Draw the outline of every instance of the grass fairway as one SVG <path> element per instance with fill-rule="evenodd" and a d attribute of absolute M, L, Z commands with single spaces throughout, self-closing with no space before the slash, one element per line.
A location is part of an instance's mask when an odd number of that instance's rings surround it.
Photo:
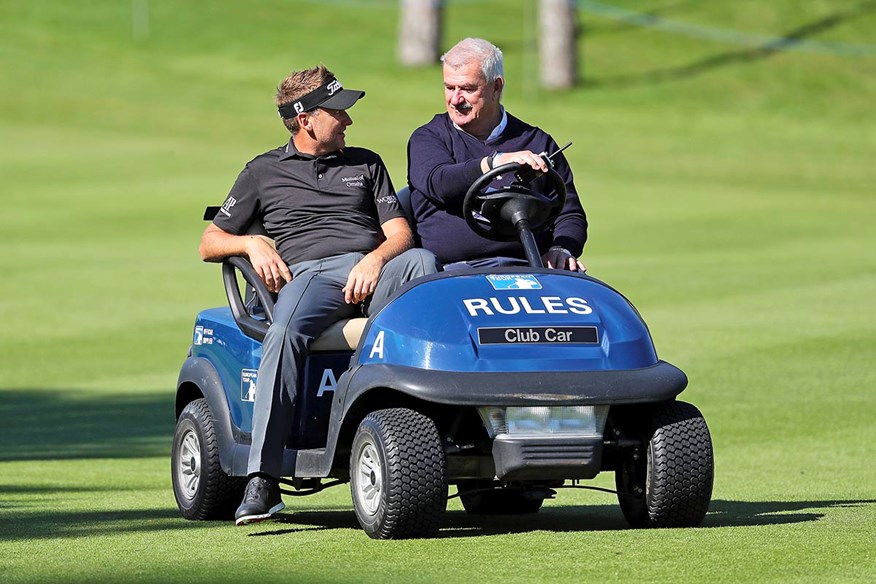
<path fill-rule="evenodd" d="M 533 2 L 450 0 L 446 9 L 445 47 L 466 35 L 486 36 L 505 49 L 508 110 L 575 144 L 568 152 L 592 227 L 584 258 L 592 273 L 628 294 L 647 320 L 661 357 L 685 369 L 692 384 L 683 396 L 701 408 L 712 431 L 717 462 L 713 503 L 702 529 L 628 531 L 612 494 L 565 490 L 534 517 L 499 519 L 468 517 L 454 498 L 437 540 L 374 542 L 357 527 L 346 486 L 306 498 L 286 498 L 288 510 L 279 521 L 239 528 L 227 523 L 192 523 L 179 518 L 171 491 L 169 467 L 174 387 L 197 310 L 224 303 L 219 269 L 197 261 L 203 207 L 220 203 L 245 161 L 287 140 L 271 106 L 272 88 L 288 70 L 324 61 L 348 87 L 367 89 L 347 139 L 382 153 L 398 186 L 405 182 L 405 139 L 442 107 L 440 69 L 404 70 L 393 62 L 397 1 L 85 1 L 0 2 L 0 274 L 0 582 L 101 582 L 285 581 L 292 582 L 578 582 L 587 581 L 870 582 L 876 579 L 876 368 L 876 55 L 876 4 L 864 0 L 613 1 L 616 5 L 699 27 L 836 43 L 812 52 L 776 52 L 631 26 L 583 11 L 584 33 L 580 48 L 586 84 L 572 92 L 546 93 L 537 89 Z M 872 56 L 833 55 L 830 48 L 869 44 Z M 610 487 L 614 478 L 606 473 L 593 484 Z"/>

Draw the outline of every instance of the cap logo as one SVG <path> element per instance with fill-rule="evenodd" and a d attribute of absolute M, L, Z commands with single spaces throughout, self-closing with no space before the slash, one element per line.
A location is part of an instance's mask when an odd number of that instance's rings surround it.
<path fill-rule="evenodd" d="M 335 78 L 331 78 L 323 85 L 311 91 L 294 102 L 291 102 L 279 107 L 278 111 L 281 117 L 286 118 L 291 118 L 301 113 L 311 111 L 336 96 L 341 95 L 345 91 L 339 81 Z M 352 92 L 360 95 L 352 98 L 352 102 L 364 95 L 364 92 Z"/>

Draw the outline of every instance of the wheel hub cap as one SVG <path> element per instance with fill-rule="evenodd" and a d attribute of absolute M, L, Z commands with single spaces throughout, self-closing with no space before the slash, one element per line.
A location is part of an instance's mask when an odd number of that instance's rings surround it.
<path fill-rule="evenodd" d="M 355 493 L 360 506 L 367 514 L 374 515 L 378 510 L 381 497 L 383 481 L 383 474 L 378 453 L 374 445 L 369 442 L 361 445 L 357 458 L 355 471 L 357 476 Z"/>
<path fill-rule="evenodd" d="M 177 478 L 183 495 L 189 500 L 193 499 L 198 489 L 200 481 L 200 467 L 199 463 L 201 454 L 200 444 L 197 436 L 193 430 L 187 430 L 180 441 L 178 461 L 180 461 L 177 470 Z"/>

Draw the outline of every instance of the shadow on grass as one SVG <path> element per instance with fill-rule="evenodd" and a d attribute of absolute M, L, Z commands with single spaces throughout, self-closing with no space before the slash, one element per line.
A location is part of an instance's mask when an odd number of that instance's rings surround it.
<path fill-rule="evenodd" d="M 49 496 L 61 494 L 78 493 L 107 492 L 107 486 L 96 486 L 92 487 L 72 486 L 61 485 L 57 486 L 45 485 L 15 485 L 5 484 L 0 486 L 0 496 L 14 496 L 19 495 L 42 496 L 40 495 Z M 112 491 L 129 490 L 139 490 L 139 488 L 134 486 L 121 486 L 113 485 Z"/>
<path fill-rule="evenodd" d="M 469 514 L 464 511 L 446 512 L 438 538 L 453 538 L 524 533 L 535 531 L 562 532 L 591 532 L 624 530 L 629 529 L 617 505 L 588 505 L 571 507 L 546 507 L 536 514 L 495 516 Z M 780 502 L 776 501 L 757 502 L 714 500 L 702 528 L 798 524 L 820 520 L 832 509 L 861 507 L 876 504 L 876 500 Z M 274 528 L 247 534 L 251 537 L 278 536 L 314 531 L 341 529 L 360 529 L 359 525 L 352 510 L 302 511 L 283 514 L 266 525 Z M 277 529 L 278 525 L 296 525 Z"/>
<path fill-rule="evenodd" d="M 876 1 L 868 0 L 844 11 L 838 11 L 798 27 L 761 46 L 737 51 L 721 53 L 684 65 L 639 73 L 591 78 L 584 79 L 583 85 L 589 88 L 623 88 L 677 81 L 705 74 L 713 70 L 740 63 L 747 63 L 761 60 L 771 57 L 795 46 L 809 38 L 876 11 Z"/>
<path fill-rule="evenodd" d="M 53 509 L 36 511 L 25 507 L 13 516 L 7 515 L 0 523 L 0 541 L 10 541 L 36 539 L 75 538 L 127 533 L 135 533 L 198 528 L 202 528 L 210 524 L 183 520 L 176 509 L 141 509 L 109 511 L 105 510 L 93 511 L 66 512 Z"/>
<path fill-rule="evenodd" d="M 609 34 L 625 34 L 651 30 L 645 27 L 633 25 L 630 23 L 622 21 L 608 21 L 610 22 L 586 23 L 584 27 L 586 37 L 599 36 Z M 648 9 L 643 8 L 639 13 L 641 18 L 647 20 L 658 20 L 664 17 L 674 14 L 684 14 L 686 9 L 703 4 L 703 0 L 681 0 L 678 1 Z"/>
<path fill-rule="evenodd" d="M 736 501 L 716 500 L 711 503 L 709 512 L 704 522 L 703 527 L 725 527 L 792 524 L 820 520 L 832 509 L 861 507 L 876 504 L 876 500 L 845 500 L 784 502 L 776 501 Z"/>
<path fill-rule="evenodd" d="M 0 540 L 73 538 L 121 533 L 132 533 L 201 528 L 238 529 L 232 522 L 203 522 L 183 520 L 175 508 L 63 512 L 55 509 L 35 510 L 25 505 L 14 517 L 8 513 L 0 523 Z M 545 531 L 558 533 L 579 532 L 618 531 L 628 529 L 618 507 L 613 505 L 588 505 L 569 507 L 547 507 L 537 514 L 510 516 L 471 515 L 457 510 L 446 512 L 438 538 L 460 538 Z M 787 525 L 818 521 L 833 510 L 860 507 L 876 504 L 876 500 L 777 502 L 751 502 L 715 500 L 702 528 L 778 525 Z M 254 526 L 262 531 L 246 533 L 248 537 L 292 536 L 305 532 L 361 529 L 351 508 L 285 512 L 274 520 Z"/>
<path fill-rule="evenodd" d="M 174 405 L 172 393 L 160 394 L 113 395 L 74 389 L 0 389 L 0 427 L 4 428 L 0 436 L 0 461 L 99 458 L 132 458 L 168 455 L 174 427 Z"/>

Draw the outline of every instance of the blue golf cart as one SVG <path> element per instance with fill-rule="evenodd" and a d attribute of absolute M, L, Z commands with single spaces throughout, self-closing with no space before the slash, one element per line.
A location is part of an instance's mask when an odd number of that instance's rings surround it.
<path fill-rule="evenodd" d="M 283 493 L 290 495 L 312 494 L 334 485 L 349 483 L 355 515 L 368 536 L 379 539 L 433 536 L 438 532 L 452 484 L 466 511 L 475 514 L 533 514 L 561 488 L 582 485 L 602 472 L 613 472 L 621 511 L 631 527 L 676 527 L 701 525 L 710 503 L 713 480 L 713 456 L 709 430 L 698 408 L 677 399 L 688 383 L 684 372 L 657 356 L 648 328 L 630 301 L 607 284 L 585 274 L 543 268 L 533 234 L 551 223 L 565 201 L 565 185 L 554 171 L 547 172 L 548 193 L 535 192 L 524 177 L 502 188 L 490 188 L 494 178 L 522 171 L 516 163 L 495 168 L 472 184 L 464 202 L 464 215 L 470 227 L 486 238 L 521 240 L 529 267 L 445 272 L 407 283 L 376 315 L 338 322 L 315 341 L 303 370 L 283 466 Z M 229 305 L 205 310 L 197 316 L 191 348 L 181 370 L 176 391 L 176 426 L 172 454 L 173 491 L 183 517 L 200 520 L 232 517 L 245 486 L 255 388 L 263 339 L 272 319 L 273 298 L 245 258 L 231 257 L 221 265 Z"/>

